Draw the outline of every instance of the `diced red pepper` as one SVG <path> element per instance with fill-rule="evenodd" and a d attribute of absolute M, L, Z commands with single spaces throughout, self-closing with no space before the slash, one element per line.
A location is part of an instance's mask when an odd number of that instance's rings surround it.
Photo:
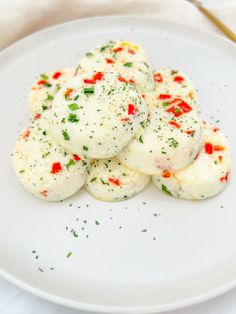
<path fill-rule="evenodd" d="M 115 62 L 113 59 L 107 58 L 106 59 L 107 64 L 114 64 Z"/>
<path fill-rule="evenodd" d="M 145 98 L 146 97 L 145 94 L 140 95 L 143 97 L 141 98 Z"/>
<path fill-rule="evenodd" d="M 83 79 L 84 83 L 89 84 L 94 84 L 95 83 L 93 79 L 84 79 L 84 81 Z"/>
<path fill-rule="evenodd" d="M 129 83 L 133 84 L 137 83 L 132 79 L 131 80 L 130 78 Z"/>
<path fill-rule="evenodd" d="M 162 177 L 166 178 L 170 178 L 171 176 L 171 172 L 168 170 L 164 170 L 162 174 Z"/>
<path fill-rule="evenodd" d="M 195 130 L 189 130 L 185 131 L 185 133 L 192 136 L 195 132 Z"/>
<path fill-rule="evenodd" d="M 80 161 L 81 159 L 78 155 L 74 154 L 73 153 L 73 157 L 75 161 Z"/>
<path fill-rule="evenodd" d="M 132 104 L 128 104 L 128 114 L 130 115 L 134 115 L 136 110 L 136 107 Z"/>
<path fill-rule="evenodd" d="M 29 129 L 25 130 L 25 132 L 23 133 L 23 137 L 24 139 L 28 138 L 30 134 L 30 130 Z"/>
<path fill-rule="evenodd" d="M 229 173 L 228 171 L 226 174 L 226 175 L 221 177 L 220 180 L 221 182 L 225 182 L 223 181 L 227 182 L 228 181 Z"/>
<path fill-rule="evenodd" d="M 36 120 L 41 118 L 41 114 L 36 114 L 34 118 Z"/>
<path fill-rule="evenodd" d="M 192 107 L 187 104 L 187 103 L 183 101 L 179 104 L 177 105 L 182 109 L 184 113 L 188 113 L 188 112 L 192 111 Z"/>
<path fill-rule="evenodd" d="M 126 122 L 130 121 L 130 118 L 126 117 L 128 118 L 121 118 L 121 120 L 122 122 Z"/>
<path fill-rule="evenodd" d="M 168 123 L 170 124 L 177 128 L 180 128 L 182 126 L 175 121 L 172 120 Z"/>
<path fill-rule="evenodd" d="M 128 48 L 128 51 L 129 53 L 134 55 L 135 54 L 137 53 L 133 50 L 134 49 Z"/>
<path fill-rule="evenodd" d="M 120 186 L 121 184 L 120 180 L 118 179 L 112 178 L 108 178 L 108 181 L 112 183 L 117 186 Z"/>
<path fill-rule="evenodd" d="M 154 74 L 153 78 L 154 76 L 154 81 L 158 83 L 164 82 L 163 81 L 163 79 L 161 74 L 159 73 L 158 73 Z"/>
<path fill-rule="evenodd" d="M 48 191 L 46 190 L 44 190 L 39 193 L 45 197 L 49 196 L 48 195 Z"/>
<path fill-rule="evenodd" d="M 160 94 L 158 97 L 158 98 L 163 100 L 166 99 L 170 99 L 171 97 L 171 95 L 169 94 Z"/>
<path fill-rule="evenodd" d="M 112 50 L 115 52 L 115 53 L 123 51 L 124 48 L 122 47 L 118 47 Z"/>
<path fill-rule="evenodd" d="M 223 146 L 219 145 L 215 145 L 214 147 L 214 151 L 224 151 L 225 149 Z"/>
<path fill-rule="evenodd" d="M 213 154 L 213 145 L 210 143 L 205 143 L 205 152 L 208 154 Z"/>
<path fill-rule="evenodd" d="M 214 132 L 220 131 L 219 130 L 219 128 L 217 127 L 215 127 L 211 130 Z"/>
<path fill-rule="evenodd" d="M 120 82 L 127 83 L 127 80 L 123 77 L 118 77 L 118 79 Z"/>
<path fill-rule="evenodd" d="M 167 110 L 166 111 L 173 114 L 175 116 L 173 117 L 178 117 L 182 115 L 183 114 L 185 113 L 182 111 L 177 107 L 173 107 L 175 106 L 172 107 Z"/>
<path fill-rule="evenodd" d="M 52 168 L 51 173 L 54 174 L 55 174 L 61 171 L 62 169 L 61 163 L 60 162 L 56 162 L 52 164 Z"/>
<path fill-rule="evenodd" d="M 93 75 L 93 79 L 95 82 L 101 80 L 102 80 L 102 79 L 104 75 L 102 72 L 97 72 L 97 73 Z"/>
<path fill-rule="evenodd" d="M 220 155 L 219 157 L 218 155 L 218 160 L 221 164 L 223 160 L 223 157 Z"/>
<path fill-rule="evenodd" d="M 38 85 L 45 85 L 47 83 L 46 80 L 39 80 L 38 83 Z"/>
<path fill-rule="evenodd" d="M 57 73 L 56 71 L 53 75 L 53 79 L 58 79 L 62 74 L 62 73 L 58 71 Z"/>
<path fill-rule="evenodd" d="M 70 96 L 73 91 L 73 89 L 72 88 L 68 88 L 65 92 L 65 96 L 68 97 Z"/>
<path fill-rule="evenodd" d="M 184 81 L 184 78 L 180 76 L 175 76 L 173 79 L 174 82 L 181 83 Z"/>

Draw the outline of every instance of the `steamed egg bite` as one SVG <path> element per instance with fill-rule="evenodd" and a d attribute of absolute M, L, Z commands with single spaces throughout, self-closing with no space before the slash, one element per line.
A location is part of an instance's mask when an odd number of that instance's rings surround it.
<path fill-rule="evenodd" d="M 150 181 L 150 177 L 137 171 L 130 169 L 124 165 L 115 157 L 111 159 L 105 159 L 95 160 L 92 164 L 89 175 L 86 182 L 85 187 L 88 192 L 93 196 L 98 199 L 105 201 L 119 201 L 127 199 L 135 195 L 141 191 L 147 186 Z"/>
<path fill-rule="evenodd" d="M 74 77 L 75 73 L 75 68 L 66 68 L 64 69 L 58 69 L 54 71 L 50 71 L 39 75 L 41 76 L 37 80 L 32 86 L 29 93 L 28 98 L 28 108 L 30 116 L 33 119 L 43 112 L 51 108 L 51 105 L 55 95 L 64 83 Z"/>
<path fill-rule="evenodd" d="M 199 153 L 191 165 L 184 170 L 174 173 L 165 169 L 160 176 L 152 176 L 152 181 L 157 188 L 168 194 L 178 198 L 189 199 L 193 200 L 209 198 L 221 192 L 227 184 L 230 175 L 231 167 L 231 158 L 229 144 L 224 134 L 217 128 L 205 122 L 203 130 L 203 144 Z"/>
<path fill-rule="evenodd" d="M 199 151 L 202 144 L 202 124 L 197 114 L 188 103 L 179 98 L 164 94 L 149 93 L 145 95 L 145 99 L 148 106 L 148 120 L 142 124 L 142 128 L 136 134 L 133 140 L 119 155 L 120 161 L 132 169 L 151 175 L 159 175 L 164 170 L 178 171 L 188 166 L 194 159 Z"/>
<path fill-rule="evenodd" d="M 78 74 L 90 71 L 92 69 L 95 71 L 116 71 L 119 75 L 120 79 L 124 81 L 124 82 L 128 82 L 134 85 L 142 92 L 148 92 L 154 90 L 154 84 L 151 67 L 150 63 L 147 56 L 142 47 L 134 43 L 125 41 L 110 41 L 106 43 L 98 46 L 94 49 L 86 53 L 85 55 L 79 63 L 78 68 Z"/>
<path fill-rule="evenodd" d="M 48 112 L 44 112 L 28 125 L 23 131 L 17 139 L 13 150 L 12 161 L 15 172 L 19 180 L 25 188 L 28 191 L 39 198 L 48 201 L 59 201 L 67 198 L 80 190 L 86 180 L 89 163 L 84 157 L 70 153 L 56 142 L 53 137 L 48 122 Z"/>

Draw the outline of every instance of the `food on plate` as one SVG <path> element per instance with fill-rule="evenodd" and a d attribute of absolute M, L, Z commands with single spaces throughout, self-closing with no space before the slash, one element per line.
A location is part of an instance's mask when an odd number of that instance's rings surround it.
<path fill-rule="evenodd" d="M 130 169 L 124 165 L 116 158 L 106 159 L 95 160 L 92 164 L 89 175 L 86 182 L 85 187 L 88 192 L 93 196 L 98 199 L 105 201 L 119 201 L 127 199 L 135 195 L 141 191 L 147 186 L 150 181 L 150 177 L 146 175 L 136 171 Z"/>
<path fill-rule="evenodd" d="M 74 77 L 75 72 L 75 68 L 67 68 L 63 69 L 59 69 L 41 74 L 37 80 L 32 86 L 29 93 L 28 98 L 28 106 L 30 117 L 33 119 L 44 111 L 50 108 L 55 95 L 57 92 L 66 81 Z"/>
<path fill-rule="evenodd" d="M 133 140 L 119 155 L 120 161 L 129 167 L 138 171 L 151 175 L 159 175 L 165 170 L 174 171 L 178 171 L 188 166 L 194 159 L 198 153 L 202 143 L 202 124 L 197 114 L 188 103 L 179 98 L 164 94 L 149 93 L 145 95 L 145 99 L 148 105 L 149 112 L 147 122 L 142 124 L 143 127 L 136 134 Z"/>
<path fill-rule="evenodd" d="M 95 71 L 108 71 L 112 70 L 119 73 L 120 80 L 133 84 L 142 92 L 148 92 L 154 90 L 154 84 L 151 67 L 150 63 L 147 56 L 142 47 L 134 43 L 126 41 L 110 41 L 98 46 L 94 49 L 86 53 L 84 57 L 80 61 L 78 67 L 78 73 L 82 73 L 90 71 L 92 69 Z"/>
<path fill-rule="evenodd" d="M 51 133 L 48 122 L 48 112 L 45 112 L 40 115 L 25 128 L 18 138 L 14 147 L 12 159 L 13 165 L 17 176 L 25 188 L 31 193 L 39 198 L 48 201 L 59 201 L 69 197 L 81 189 L 86 179 L 87 173 L 88 161 L 80 156 L 70 153 L 57 143 L 52 136 Z"/>
<path fill-rule="evenodd" d="M 177 96 L 187 102 L 194 110 L 198 110 L 198 102 L 197 93 L 191 80 L 187 75 L 182 72 L 175 70 L 165 67 L 167 68 L 161 68 L 153 72 L 153 76 L 155 84 L 155 92 L 158 94 L 171 94 Z"/>
<path fill-rule="evenodd" d="M 165 169 L 161 175 L 152 177 L 153 182 L 156 187 L 168 194 L 179 198 L 196 200 L 197 199 L 204 199 L 215 195 L 222 191 L 227 184 L 230 175 L 231 167 L 231 160 L 229 144 L 224 134 L 216 127 L 214 127 L 207 123 L 204 123 L 203 136 L 203 144 L 199 153 L 191 165 L 184 170 L 174 173 Z"/>
<path fill-rule="evenodd" d="M 58 92 L 54 99 L 51 111 L 51 123 L 52 131 L 57 141 L 64 147 L 73 153 L 86 156 L 90 158 L 109 158 L 114 156 L 120 152 L 130 142 L 142 123 L 146 122 L 147 114 L 147 107 L 140 93 L 133 84 L 128 83 L 121 81 L 119 75 L 113 72 L 92 72 L 82 74 L 67 82 Z"/>
<path fill-rule="evenodd" d="M 61 69 L 41 74 L 39 79 L 33 84 L 28 97 L 31 122 L 18 138 L 13 151 L 13 166 L 20 181 L 29 192 L 46 201 L 59 201 L 71 196 L 84 186 L 89 193 L 96 198 L 105 201 L 119 201 L 127 199 L 142 191 L 149 184 L 151 176 L 154 184 L 159 190 L 175 197 L 187 199 L 203 199 L 216 195 L 227 185 L 231 169 L 231 161 L 229 144 L 223 133 L 208 123 L 202 121 L 198 114 L 198 99 L 196 90 L 190 78 L 182 72 L 166 67 L 153 71 L 147 56 L 142 47 L 132 42 L 115 40 L 98 46 L 86 53 L 79 63 L 77 67 Z"/>

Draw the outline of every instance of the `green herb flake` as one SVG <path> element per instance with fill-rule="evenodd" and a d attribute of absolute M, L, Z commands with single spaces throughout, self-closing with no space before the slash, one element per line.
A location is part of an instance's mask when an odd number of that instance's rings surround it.
<path fill-rule="evenodd" d="M 44 272 L 44 270 L 42 268 L 38 267 L 38 269 L 40 272 Z"/>
<path fill-rule="evenodd" d="M 92 87 L 86 87 L 88 88 L 84 88 L 84 94 L 88 95 L 89 94 L 94 94 L 94 88 Z"/>
<path fill-rule="evenodd" d="M 83 150 L 86 151 L 88 151 L 88 147 L 87 146 L 83 146 Z"/>
<path fill-rule="evenodd" d="M 65 116 L 63 119 L 62 117 L 61 123 L 65 123 L 66 121 Z"/>
<path fill-rule="evenodd" d="M 103 53 L 106 49 L 107 47 L 108 49 L 109 45 L 107 45 L 100 48 L 101 53 L 102 51 Z"/>
<path fill-rule="evenodd" d="M 75 101 L 79 99 L 79 94 L 75 96 L 74 99 Z"/>
<path fill-rule="evenodd" d="M 175 148 L 178 146 L 178 142 L 173 138 L 172 137 L 170 145 Z"/>
<path fill-rule="evenodd" d="M 178 108 L 174 108 L 174 112 L 177 114 L 178 114 L 182 111 Z"/>
<path fill-rule="evenodd" d="M 140 231 L 142 232 L 147 232 L 147 229 L 143 229 L 143 230 Z"/>
<path fill-rule="evenodd" d="M 21 174 L 25 172 L 25 170 L 20 170 L 19 173 Z"/>
<path fill-rule="evenodd" d="M 163 107 L 165 107 L 169 106 L 169 102 L 164 102 L 162 103 Z"/>
<path fill-rule="evenodd" d="M 123 64 L 125 67 L 132 67 L 133 63 L 131 62 L 127 62 Z"/>
<path fill-rule="evenodd" d="M 142 143 L 143 143 L 143 139 L 141 135 L 139 138 L 139 142 Z"/>
<path fill-rule="evenodd" d="M 67 252 L 69 253 L 65 256 L 68 258 L 72 255 L 72 252 Z"/>
<path fill-rule="evenodd" d="M 67 169 L 69 169 L 69 167 L 74 166 L 76 164 L 74 160 L 73 159 L 69 159 L 71 160 L 66 164 Z"/>
<path fill-rule="evenodd" d="M 48 106 L 44 105 L 42 105 L 43 112 L 44 111 L 48 109 Z"/>
<path fill-rule="evenodd" d="M 63 129 L 62 134 L 64 138 L 64 140 L 69 141 L 70 139 L 70 137 L 65 129 L 64 131 Z"/>
<path fill-rule="evenodd" d="M 76 114 L 69 114 L 68 121 L 74 123 L 80 122 L 79 121 L 79 120 Z"/>
<path fill-rule="evenodd" d="M 84 55 L 87 57 L 92 57 L 93 55 L 93 53 L 89 52 L 88 52 Z"/>
<path fill-rule="evenodd" d="M 45 130 L 41 133 L 45 136 L 47 135 L 47 131 Z"/>
<path fill-rule="evenodd" d="M 54 96 L 50 95 L 48 95 L 47 98 L 47 100 L 52 101 L 54 98 Z"/>
<path fill-rule="evenodd" d="M 46 83 L 45 81 L 44 86 L 49 87 L 51 87 L 53 85 L 47 82 Z"/>
<path fill-rule="evenodd" d="M 97 177 L 95 177 L 91 179 L 90 182 L 95 182 L 97 179 Z"/>
<path fill-rule="evenodd" d="M 41 79 L 43 80 L 47 80 L 49 77 L 45 74 L 40 74 Z"/>
<path fill-rule="evenodd" d="M 73 111 L 80 109 L 79 108 L 78 104 L 76 103 L 72 103 L 67 106 Z"/>
<path fill-rule="evenodd" d="M 100 224 L 96 219 L 95 223 L 96 225 L 100 225 Z"/>
<path fill-rule="evenodd" d="M 172 194 L 164 184 L 163 183 L 161 187 L 163 192 L 171 196 L 172 196 Z"/>

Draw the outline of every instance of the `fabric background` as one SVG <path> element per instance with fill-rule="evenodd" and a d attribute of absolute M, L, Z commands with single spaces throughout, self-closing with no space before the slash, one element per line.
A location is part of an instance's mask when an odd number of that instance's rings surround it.
<path fill-rule="evenodd" d="M 0 50 L 6 47 L 12 43 L 34 32 L 49 26 L 67 21 L 84 17 L 102 15 L 126 14 L 148 16 L 146 15 L 154 16 L 158 18 L 193 26 L 199 29 L 211 31 L 222 35 L 194 6 L 183 0 L 86 0 L 42 0 L 38 1 L 32 0 L 0 0 Z M 85 314 L 85 312 L 71 309 L 42 300 L 18 288 L 2 279 L 0 279 L 0 314 Z M 173 314 L 236 314 L 236 289 L 228 293 L 215 299 L 202 304 L 169 313 Z M 236 0 L 203 0 L 204 5 L 212 11 L 236 32 Z"/>

